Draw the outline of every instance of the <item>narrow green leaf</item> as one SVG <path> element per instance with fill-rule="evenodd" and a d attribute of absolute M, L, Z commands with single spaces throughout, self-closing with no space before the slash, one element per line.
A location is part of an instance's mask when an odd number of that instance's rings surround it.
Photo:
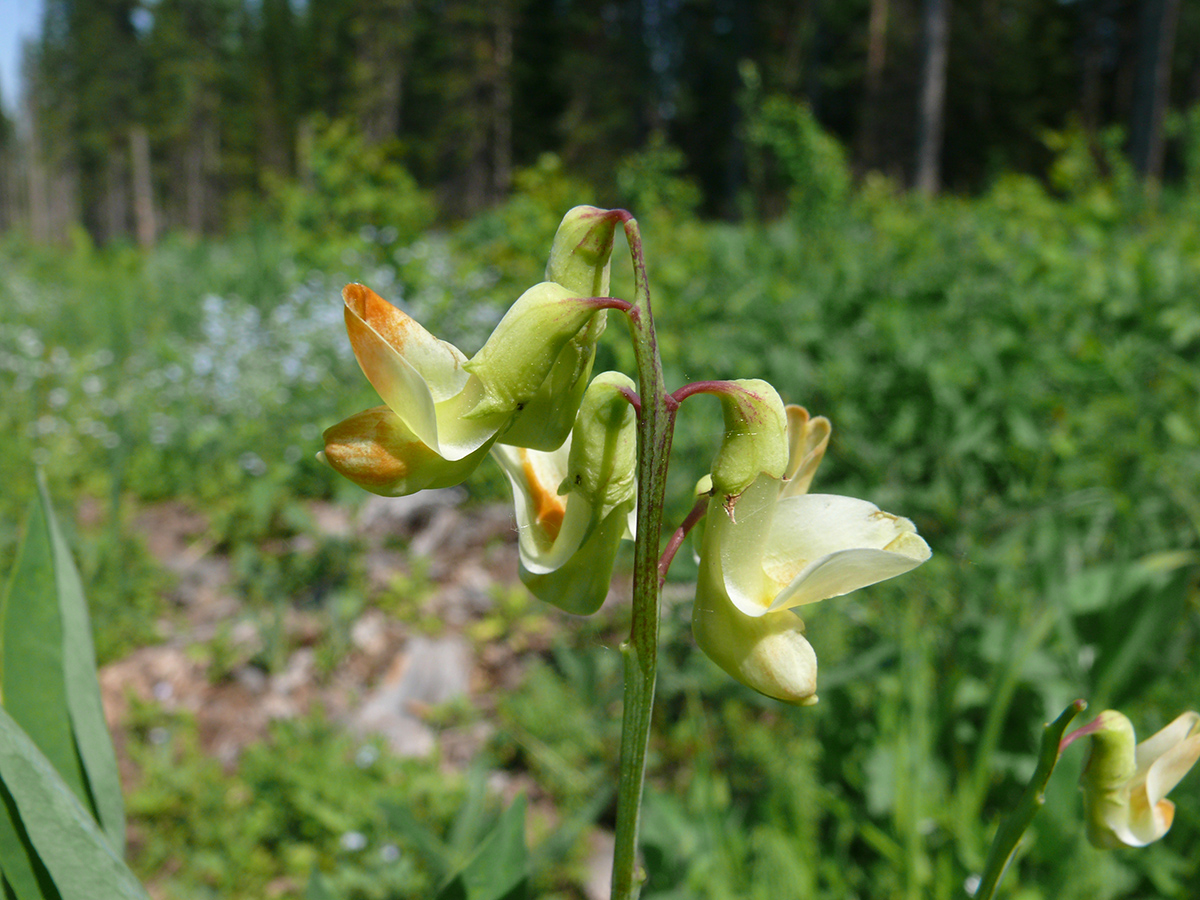
<path fill-rule="evenodd" d="M 90 814 L 43 754 L 7 712 L 0 708 L 0 779 L 11 794 L 29 839 L 57 887 L 63 900 L 149 900 L 148 895 L 109 843 Z"/>
<path fill-rule="evenodd" d="M 0 696 L 7 712 L 24 730 L 80 799 L 87 803 L 88 796 L 71 726 L 64 679 L 63 630 L 57 595 L 54 548 L 44 507 L 38 499 L 30 507 L 24 536 L 4 603 L 2 629 L 3 652 L 0 656 Z"/>
<path fill-rule="evenodd" d="M 57 889 L 33 847 L 21 823 L 15 802 L 5 786 L 0 782 L 0 870 L 5 880 L 6 896 L 21 900 L 41 900 L 58 897 Z"/>
<path fill-rule="evenodd" d="M 435 880 L 440 881 L 452 870 L 452 855 L 450 849 L 430 829 L 418 822 L 406 808 L 390 801 L 383 801 L 380 805 L 389 828 L 397 833 L 414 846 L 432 873 Z"/>
<path fill-rule="evenodd" d="M 38 472 L 39 494 L 53 549 L 58 604 L 62 631 L 63 677 L 71 724 L 78 752 L 99 822 L 119 855 L 124 855 L 125 835 L 124 809 L 116 755 L 104 713 L 98 679 L 88 610 L 80 577 L 69 549 L 58 527 L 43 476 Z"/>
<path fill-rule="evenodd" d="M 502 815 L 495 828 L 480 846 L 474 857 L 438 894 L 437 900 L 528 900 L 528 866 L 525 842 L 525 798 L 521 795 Z"/>

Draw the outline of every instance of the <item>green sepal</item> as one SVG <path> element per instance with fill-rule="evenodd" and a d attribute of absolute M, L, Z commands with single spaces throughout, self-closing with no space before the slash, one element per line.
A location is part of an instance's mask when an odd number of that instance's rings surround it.
<path fill-rule="evenodd" d="M 470 420 L 500 414 L 520 414 L 535 397 L 555 366 L 563 349 L 599 312 L 594 304 L 554 282 L 542 282 L 526 291 L 507 312 L 482 348 L 464 367 L 478 378 L 486 395 L 464 416 Z M 573 420 L 575 410 L 571 407 L 569 417 Z"/>
<path fill-rule="evenodd" d="M 755 378 L 727 382 L 726 390 L 714 391 L 721 401 L 726 431 L 712 467 L 713 490 L 722 497 L 736 498 L 762 474 L 781 479 L 787 468 L 789 455 L 787 419 L 783 403 L 776 390 L 767 382 Z"/>
<path fill-rule="evenodd" d="M 636 492 L 636 413 L 622 390 L 634 391 L 634 382 L 623 373 L 610 371 L 597 375 L 588 387 L 576 417 L 569 457 L 567 475 L 559 489 L 560 494 L 572 491 L 580 493 L 605 514 L 612 507 L 633 499 Z"/>
<path fill-rule="evenodd" d="M 582 296 L 606 296 L 609 290 L 610 264 L 615 227 L 622 213 L 616 210 L 604 210 L 589 206 L 579 206 L 568 211 L 562 220 L 554 237 L 545 276 L 547 281 L 555 282 Z"/>

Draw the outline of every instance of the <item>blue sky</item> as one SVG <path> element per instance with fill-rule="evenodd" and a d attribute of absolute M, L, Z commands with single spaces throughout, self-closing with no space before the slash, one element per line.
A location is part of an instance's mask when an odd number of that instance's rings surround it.
<path fill-rule="evenodd" d="M 10 114 L 15 112 L 19 81 L 20 47 L 23 40 L 38 34 L 42 17 L 43 0 L 0 0 L 0 93 L 6 112 Z"/>

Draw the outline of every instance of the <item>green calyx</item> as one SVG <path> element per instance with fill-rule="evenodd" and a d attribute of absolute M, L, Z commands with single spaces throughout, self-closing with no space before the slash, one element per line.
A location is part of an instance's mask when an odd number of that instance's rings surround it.
<path fill-rule="evenodd" d="M 736 498 L 762 474 L 778 479 L 784 475 L 788 464 L 788 442 L 787 419 L 783 403 L 775 389 L 765 381 L 754 379 L 725 382 L 722 390 L 712 390 L 721 400 L 726 430 L 711 471 L 714 491 L 724 497 Z"/>
<path fill-rule="evenodd" d="M 472 419 L 503 412 L 519 416 L 527 405 L 538 397 L 543 384 L 554 370 L 565 347 L 600 313 L 595 305 L 559 284 L 552 282 L 542 282 L 526 291 L 507 312 L 478 353 L 463 366 L 483 384 L 485 396 L 468 415 Z M 569 354 L 565 365 L 573 374 L 582 369 L 576 353 Z M 515 443 L 504 436 L 505 443 Z"/>
<path fill-rule="evenodd" d="M 1129 719 L 1121 713 L 1113 710 L 1107 710 L 1097 717 L 1095 730 L 1091 732 L 1092 742 L 1091 753 L 1081 779 L 1083 787 L 1102 791 L 1127 782 L 1136 772 L 1136 761 L 1135 757 L 1136 739 L 1133 727 Z"/>
<path fill-rule="evenodd" d="M 619 372 L 605 372 L 596 376 L 588 387 L 577 414 L 572 436 L 567 475 L 559 489 L 559 493 L 578 492 L 603 511 L 633 499 L 636 489 L 636 414 L 622 390 L 634 391 L 633 380 Z"/>
<path fill-rule="evenodd" d="M 622 214 L 616 210 L 604 210 L 589 206 L 579 206 L 568 211 L 562 220 L 554 237 L 546 272 L 546 280 L 557 283 L 583 296 L 606 296 L 609 289 L 610 261 L 613 245 L 615 227 Z"/>

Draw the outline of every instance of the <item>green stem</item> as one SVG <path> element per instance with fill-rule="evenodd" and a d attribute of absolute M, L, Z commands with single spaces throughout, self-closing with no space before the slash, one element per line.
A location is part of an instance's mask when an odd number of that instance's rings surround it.
<path fill-rule="evenodd" d="M 641 404 L 638 421 L 638 500 L 634 565 L 631 635 L 622 646 L 625 681 L 618 800 L 611 896 L 614 900 L 635 900 L 644 876 L 637 868 L 638 831 L 656 678 L 659 619 L 659 581 L 658 558 L 667 469 L 677 403 L 666 394 L 650 305 L 650 297 L 640 233 L 634 218 L 624 218 L 624 227 L 633 261 L 636 297 L 628 314 L 636 356 Z"/>
<path fill-rule="evenodd" d="M 1044 791 L 1059 758 L 1062 737 L 1071 720 L 1088 705 L 1082 700 L 1077 700 L 1052 723 L 1045 726 L 1037 768 L 1014 812 L 1000 824 L 989 852 L 980 883 L 974 895 L 975 900 L 991 900 L 1000 881 L 1021 839 L 1045 801 Z"/>

